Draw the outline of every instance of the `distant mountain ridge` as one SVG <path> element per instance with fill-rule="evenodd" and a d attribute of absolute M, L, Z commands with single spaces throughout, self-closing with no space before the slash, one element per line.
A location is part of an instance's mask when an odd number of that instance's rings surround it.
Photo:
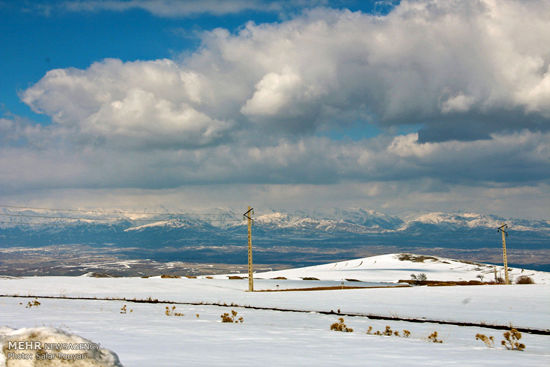
<path fill-rule="evenodd" d="M 496 228 L 505 222 L 509 225 L 511 236 L 516 243 L 529 247 L 536 246 L 550 249 L 550 221 L 507 218 L 474 213 L 450 213 L 436 212 L 404 217 L 393 216 L 371 210 L 359 208 L 304 212 L 287 212 L 277 211 L 259 212 L 254 217 L 254 234 L 257 246 L 280 244 L 336 244 L 343 246 L 355 246 L 367 243 L 399 243 L 448 246 L 475 246 L 488 241 L 492 243 L 498 242 Z M 39 209 L 0 208 L 0 247 L 23 246 L 35 246 L 76 243 L 80 244 L 149 247 L 199 245 L 231 245 L 246 237 L 246 224 L 240 212 L 224 209 L 213 210 L 208 213 L 131 213 L 120 210 L 115 212 L 83 211 L 62 211 Z"/>

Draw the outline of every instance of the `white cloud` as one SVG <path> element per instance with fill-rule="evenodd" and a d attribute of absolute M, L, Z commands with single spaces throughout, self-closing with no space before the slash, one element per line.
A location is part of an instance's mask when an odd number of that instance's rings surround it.
<path fill-rule="evenodd" d="M 223 139 L 231 126 L 230 122 L 213 118 L 200 111 L 202 97 L 201 78 L 196 73 L 184 70 L 172 61 L 168 60 L 123 63 L 118 60 L 109 59 L 95 63 L 88 70 L 66 69 L 52 70 L 38 83 L 25 91 L 21 98 L 36 111 L 50 115 L 54 121 L 62 125 L 76 128 L 79 134 L 87 136 L 97 136 L 117 145 L 131 146 L 178 147 L 194 148 L 213 144 Z"/>
<path fill-rule="evenodd" d="M 237 131 L 252 122 L 280 135 L 309 133 L 358 120 L 386 125 L 424 124 L 421 140 L 433 140 L 488 138 L 490 133 L 505 130 L 546 129 L 550 127 L 549 69 L 550 59 L 550 3 L 541 1 L 526 2 L 509 0 L 497 2 L 487 0 L 478 2 L 446 1 L 404 1 L 385 17 L 327 9 L 315 9 L 286 22 L 258 25 L 250 23 L 234 36 L 221 28 L 204 34 L 202 47 L 194 54 L 179 62 L 164 60 L 123 63 L 114 59 L 96 63 L 86 70 L 69 69 L 52 71 L 23 94 L 23 100 L 36 110 L 44 112 L 60 123 L 83 121 L 115 102 L 127 100 L 129 91 L 139 90 L 170 107 L 172 112 L 193 109 L 209 118 L 209 126 L 220 134 L 230 120 Z M 149 117 L 162 119 L 164 108 L 159 108 L 158 115 Z"/>
<path fill-rule="evenodd" d="M 0 186 L 16 190 L 41 186 L 161 189 L 200 184 L 309 185 L 373 185 L 373 191 L 390 197 L 403 188 L 413 197 L 414 185 L 423 181 L 427 196 L 462 184 L 480 192 L 478 187 L 546 185 L 550 179 L 550 71 L 550 3 L 541 1 L 472 1 L 404 1 L 385 17 L 319 8 L 282 23 L 248 24 L 235 35 L 221 28 L 203 34 L 203 45 L 193 54 L 182 59 L 126 62 L 110 59 L 97 62 L 86 69 L 54 69 L 21 94 L 23 101 L 38 112 L 51 116 L 54 125 L 33 129 L 19 122 L 0 120 L 0 129 L 11 143 L 1 149 Z M 332 128 L 344 129 L 356 121 L 387 126 L 423 123 L 421 132 L 400 136 L 389 135 L 390 129 L 376 138 L 350 141 L 330 139 Z M 329 138 L 315 136 L 322 129 Z M 385 184 L 393 186 L 392 192 L 383 190 Z M 26 149 L 22 148 L 19 140 L 26 140 Z"/>
<path fill-rule="evenodd" d="M 292 101 L 296 97 L 295 90 L 300 87 L 301 82 L 301 78 L 297 75 L 286 69 L 282 74 L 272 73 L 267 74 L 257 83 L 254 94 L 240 110 L 246 115 L 258 116 L 271 116 L 279 114 L 285 114 L 284 110 Z"/>

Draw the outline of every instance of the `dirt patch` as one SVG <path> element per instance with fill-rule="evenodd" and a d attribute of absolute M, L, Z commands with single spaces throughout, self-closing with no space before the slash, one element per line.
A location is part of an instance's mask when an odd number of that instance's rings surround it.
<path fill-rule="evenodd" d="M 420 262 L 422 263 L 427 260 L 433 261 L 435 262 L 439 262 L 439 259 L 435 257 L 431 256 L 421 255 L 410 254 L 406 253 L 403 253 L 398 256 L 398 260 L 403 261 Z"/>

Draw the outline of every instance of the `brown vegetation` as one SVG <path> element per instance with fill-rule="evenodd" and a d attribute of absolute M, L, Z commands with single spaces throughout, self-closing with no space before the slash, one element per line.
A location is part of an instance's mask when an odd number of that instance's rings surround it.
<path fill-rule="evenodd" d="M 168 306 L 165 307 L 165 312 L 166 316 L 175 316 L 180 317 L 184 316 L 184 314 L 179 312 L 176 312 L 176 306 L 174 305 L 173 304 L 171 308 Z"/>
<path fill-rule="evenodd" d="M 330 330 L 342 332 L 353 332 L 353 328 L 349 328 L 345 325 L 345 321 L 342 317 L 338 319 L 338 321 L 332 324 L 331 323 Z"/>
<path fill-rule="evenodd" d="M 480 340 L 484 342 L 487 347 L 493 347 L 494 345 L 494 337 L 492 336 L 487 337 L 486 335 L 478 333 L 475 337 L 477 339 L 475 340 Z"/>
<path fill-rule="evenodd" d="M 521 275 L 523 276 L 519 276 L 516 281 L 516 284 L 533 284 L 535 283 L 533 279 L 530 277 L 526 275 Z"/>
<path fill-rule="evenodd" d="M 434 331 L 433 333 L 428 336 L 428 339 L 434 343 L 443 343 L 443 341 L 439 339 L 438 340 L 438 335 L 437 331 Z"/>
<path fill-rule="evenodd" d="M 225 313 L 220 316 L 222 320 L 222 323 L 243 323 L 244 321 L 243 317 L 242 316 L 237 318 L 238 313 L 236 312 L 238 311 L 231 310 L 231 314 L 227 313 Z"/>
<path fill-rule="evenodd" d="M 401 261 L 423 262 L 426 260 L 437 261 L 439 261 L 439 259 L 435 257 L 431 256 L 419 255 L 410 254 L 406 253 L 403 253 L 399 255 L 398 259 Z"/>
<path fill-rule="evenodd" d="M 505 339 L 501 341 L 501 345 L 503 345 L 506 349 L 511 350 L 523 351 L 525 349 L 525 345 L 523 343 L 519 343 L 519 339 L 520 340 L 522 336 L 520 332 L 519 331 L 515 329 L 511 329 L 511 330 L 504 333 L 503 335 Z"/>

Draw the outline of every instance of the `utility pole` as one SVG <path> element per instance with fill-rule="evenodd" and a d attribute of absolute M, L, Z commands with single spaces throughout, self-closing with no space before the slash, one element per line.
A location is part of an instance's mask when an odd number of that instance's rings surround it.
<path fill-rule="evenodd" d="M 510 284 L 510 282 L 508 272 L 507 258 L 505 237 L 509 235 L 508 234 L 506 230 L 508 228 L 507 224 L 504 224 L 497 228 L 497 232 L 501 232 L 502 236 L 503 256 L 503 260 L 505 276 L 505 284 Z"/>
<path fill-rule="evenodd" d="M 254 213 L 254 209 L 249 206 L 247 212 L 242 215 L 247 218 L 248 224 L 248 271 L 249 289 L 250 293 L 254 291 L 253 280 L 253 269 L 252 248 L 252 235 L 251 231 L 252 227 L 252 223 L 253 221 L 251 217 Z"/>

